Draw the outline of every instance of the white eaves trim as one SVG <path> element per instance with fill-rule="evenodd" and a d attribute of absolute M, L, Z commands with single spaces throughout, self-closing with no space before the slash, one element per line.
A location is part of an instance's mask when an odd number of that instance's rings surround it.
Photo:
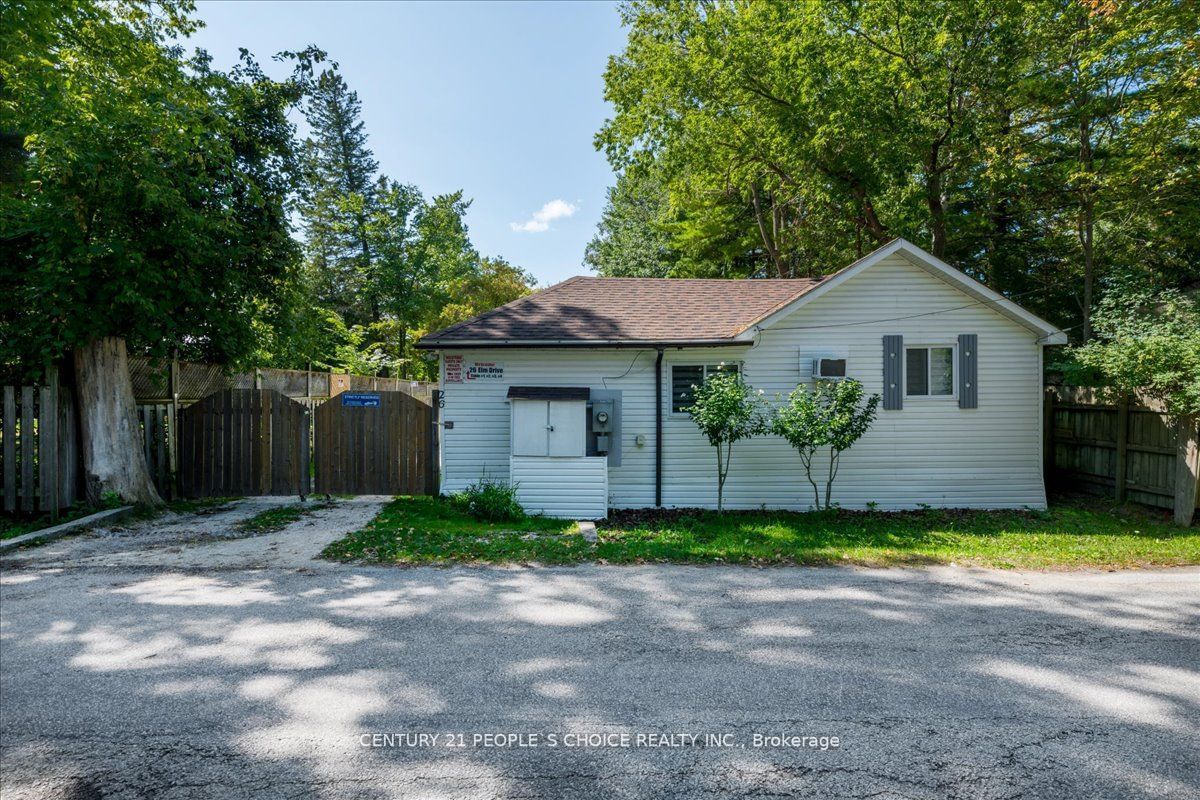
<path fill-rule="evenodd" d="M 914 265 L 941 279 L 976 300 L 1039 335 L 1039 343 L 1045 345 L 1067 344 L 1067 334 L 1050 323 L 1025 310 L 1017 304 L 944 262 L 921 248 L 900 237 L 831 276 L 818 286 L 802 295 L 790 303 L 747 327 L 737 338 L 749 340 L 753 338 L 755 330 L 765 328 L 804 305 L 820 297 L 891 255 L 900 255 Z"/>

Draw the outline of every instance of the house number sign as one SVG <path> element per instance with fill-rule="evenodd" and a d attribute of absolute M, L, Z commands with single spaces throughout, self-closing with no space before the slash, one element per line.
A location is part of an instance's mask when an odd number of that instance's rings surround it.
<path fill-rule="evenodd" d="M 504 376 L 504 365 L 493 362 L 473 362 L 468 366 L 466 377 L 468 381 L 479 380 L 502 380 Z"/>

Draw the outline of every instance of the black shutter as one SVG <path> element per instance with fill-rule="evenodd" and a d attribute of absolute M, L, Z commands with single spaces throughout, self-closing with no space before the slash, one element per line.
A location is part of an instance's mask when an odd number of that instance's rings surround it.
<path fill-rule="evenodd" d="M 903 403 L 902 373 L 903 365 L 903 337 L 899 335 L 885 335 L 883 339 L 883 406 L 885 410 L 897 410 L 902 409 Z"/>
<path fill-rule="evenodd" d="M 958 339 L 958 402 L 960 408 L 974 409 L 978 407 L 978 383 L 977 358 L 978 338 L 976 334 L 959 334 Z"/>

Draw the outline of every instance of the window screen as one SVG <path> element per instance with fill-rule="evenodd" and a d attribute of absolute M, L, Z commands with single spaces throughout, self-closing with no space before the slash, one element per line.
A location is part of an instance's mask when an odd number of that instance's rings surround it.
<path fill-rule="evenodd" d="M 738 364 L 710 365 L 673 365 L 671 377 L 671 413 L 687 413 L 687 408 L 692 404 L 694 396 L 693 386 L 702 384 L 706 376 L 720 371 L 731 372 L 738 375 L 740 371 Z"/>

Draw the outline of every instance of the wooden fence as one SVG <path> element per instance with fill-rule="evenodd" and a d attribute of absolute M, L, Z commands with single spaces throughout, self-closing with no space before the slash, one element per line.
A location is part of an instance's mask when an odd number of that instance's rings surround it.
<path fill-rule="evenodd" d="M 75 502 L 79 488 L 80 462 L 77 440 L 77 425 L 73 400 L 69 391 L 58 386 L 57 374 L 51 374 L 44 386 L 4 386 L 0 413 L 0 474 L 3 478 L 3 508 L 6 513 L 47 514 L 54 518 Z"/>
<path fill-rule="evenodd" d="M 143 449 L 149 474 L 162 498 L 173 499 L 178 495 L 174 477 L 177 468 L 174 462 L 175 448 L 173 437 L 175 413 L 176 409 L 172 403 L 139 403 L 136 408 L 139 425 L 141 429 Z"/>
<path fill-rule="evenodd" d="M 315 489 L 318 493 L 339 494 L 389 494 L 416 495 L 436 493 L 435 473 L 436 455 L 433 425 L 437 415 L 431 405 L 420 401 L 405 392 L 394 391 L 331 398 L 316 409 L 314 416 Z"/>
<path fill-rule="evenodd" d="M 1151 401 L 1127 397 L 1115 402 L 1104 401 L 1094 390 L 1074 387 L 1047 387 L 1045 401 L 1045 453 L 1047 482 L 1054 486 L 1113 496 L 1119 503 L 1128 500 L 1172 510 L 1178 524 L 1189 525 L 1197 505 L 1200 464 L 1200 435 L 1196 418 L 1170 419 L 1161 407 Z"/>
<path fill-rule="evenodd" d="M 178 425 L 179 463 L 178 477 L 181 495 L 192 497 L 252 495 L 304 495 L 309 493 L 309 455 L 310 451 L 309 412 L 303 406 L 272 390 L 226 389 L 187 407 L 180 412 Z"/>

